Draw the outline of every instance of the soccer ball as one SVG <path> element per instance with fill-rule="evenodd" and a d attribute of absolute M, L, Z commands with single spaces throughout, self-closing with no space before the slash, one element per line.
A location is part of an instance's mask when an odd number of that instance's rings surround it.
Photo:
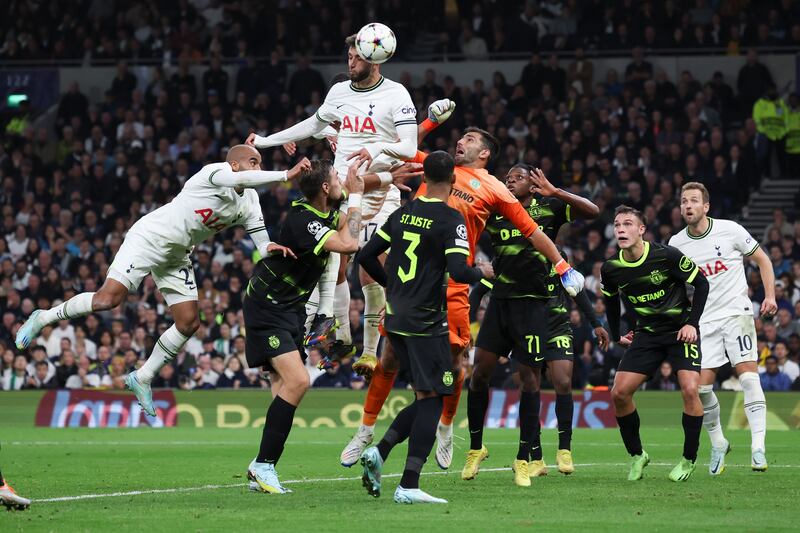
<path fill-rule="evenodd" d="M 394 32 L 386 25 L 379 23 L 369 23 L 361 28 L 356 36 L 355 48 L 359 56 L 366 61 L 375 64 L 381 64 L 389 60 L 393 55 L 396 49 L 397 41 Z"/>

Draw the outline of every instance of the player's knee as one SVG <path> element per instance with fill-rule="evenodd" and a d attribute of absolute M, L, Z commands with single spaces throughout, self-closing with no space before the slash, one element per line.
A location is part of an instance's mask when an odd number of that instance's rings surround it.
<path fill-rule="evenodd" d="M 632 398 L 632 393 L 622 388 L 616 386 L 612 388 L 611 394 L 613 402 L 618 406 L 627 404 Z"/>
<path fill-rule="evenodd" d="M 195 315 L 189 318 L 184 318 L 176 321 L 175 325 L 179 332 L 183 335 L 187 337 L 191 337 L 198 330 L 200 325 L 200 321 L 198 316 Z"/>
<path fill-rule="evenodd" d="M 681 386 L 681 392 L 685 403 L 692 401 L 699 399 L 699 388 L 698 384 L 694 383 L 686 383 Z"/>
<path fill-rule="evenodd" d="M 291 380 L 287 380 L 283 388 L 288 392 L 290 396 L 298 400 L 303 396 L 310 387 L 310 379 L 307 373 L 299 374 Z"/>

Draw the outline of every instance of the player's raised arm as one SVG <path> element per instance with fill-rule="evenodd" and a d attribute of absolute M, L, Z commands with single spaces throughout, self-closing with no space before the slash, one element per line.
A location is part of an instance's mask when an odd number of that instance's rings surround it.
<path fill-rule="evenodd" d="M 593 219 L 599 216 L 599 208 L 592 202 L 587 199 L 556 187 L 547 179 L 542 170 L 537 168 L 530 174 L 535 187 L 535 191 L 545 197 L 555 197 L 567 204 L 567 221 L 578 219 Z"/>
<path fill-rule="evenodd" d="M 308 159 L 304 158 L 291 169 L 287 171 L 265 171 L 260 169 L 261 155 L 252 146 L 238 145 L 230 149 L 226 158 L 229 168 L 220 168 L 211 173 L 208 179 L 212 185 L 223 187 L 246 188 L 253 188 L 297 177 L 304 170 L 309 170 L 311 165 Z"/>
<path fill-rule="evenodd" d="M 335 232 L 331 231 L 331 236 L 326 239 L 323 246 L 326 251 L 349 254 L 358 251 L 358 238 L 361 222 L 361 197 L 364 191 L 364 182 L 363 178 L 359 173 L 360 164 L 356 163 L 350 166 L 345 184 L 346 189 L 349 191 L 348 202 L 348 211 L 345 223 Z"/>
<path fill-rule="evenodd" d="M 436 101 L 429 105 L 428 110 L 428 116 L 418 127 L 418 133 L 417 144 L 420 145 L 428 134 L 450 118 L 455 109 L 456 105 L 452 100 L 446 99 Z"/>
<path fill-rule="evenodd" d="M 318 113 L 284 130 L 265 137 L 252 133 L 247 137 L 246 144 L 261 149 L 278 146 L 307 139 L 323 131 L 328 124 Z"/>

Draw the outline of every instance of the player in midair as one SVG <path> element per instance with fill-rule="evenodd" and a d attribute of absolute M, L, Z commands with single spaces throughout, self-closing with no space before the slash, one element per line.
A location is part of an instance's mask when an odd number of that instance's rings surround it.
<path fill-rule="evenodd" d="M 567 475 L 575 471 L 571 454 L 571 442 L 573 407 L 572 392 L 573 349 L 566 295 L 551 264 L 524 239 L 508 220 L 499 215 L 492 215 L 486 225 L 495 253 L 496 280 L 491 283 L 492 296 L 476 343 L 475 359 L 468 395 L 468 415 L 470 434 L 470 447 L 462 474 L 462 479 L 473 479 L 478 471 L 480 462 L 488 456 L 488 451 L 482 442 L 483 427 L 489 399 L 489 381 L 500 356 L 511 354 L 517 362 L 522 383 L 519 412 L 520 446 L 513 467 L 515 483 L 522 486 L 530 486 L 530 477 L 546 474 L 539 438 L 539 426 L 541 366 L 546 364 L 556 391 L 556 411 L 559 433 L 557 460 L 559 471 Z M 554 241 L 561 226 L 577 218 L 592 218 L 598 215 L 599 209 L 588 200 L 554 187 L 539 169 L 520 164 L 510 169 L 506 178 L 506 186 L 547 235 Z M 608 343 L 608 335 L 598 322 L 587 295 L 582 290 L 574 299 L 592 324 L 601 344 Z M 481 288 L 490 285 L 486 282 L 474 288 L 470 298 L 474 302 L 477 294 L 486 294 Z"/>
<path fill-rule="evenodd" d="M 252 146 L 236 145 L 229 150 L 225 162 L 210 164 L 203 167 L 185 183 L 180 193 L 169 203 L 139 219 L 129 230 L 109 269 L 105 282 L 97 292 L 81 293 L 51 309 L 35 311 L 17 332 L 16 344 L 19 349 L 26 349 L 45 326 L 61 320 L 68 320 L 116 307 L 124 301 L 130 291 L 136 291 L 146 275 L 152 274 L 156 285 L 164 297 L 175 323 L 160 336 L 150 356 L 141 368 L 126 377 L 126 385 L 136 396 L 143 410 L 152 417 L 156 415 L 150 383 L 159 370 L 176 356 L 199 326 L 197 288 L 190 256 L 193 247 L 230 226 L 243 225 L 263 257 L 271 253 L 291 254 L 290 250 L 271 242 L 265 227 L 258 195 L 253 188 L 297 177 L 303 169 L 310 168 L 310 162 L 305 158 L 288 171 L 260 171 L 261 155 Z"/>
<path fill-rule="evenodd" d="M 744 228 L 733 221 L 708 217 L 710 195 L 703 184 L 690 182 L 683 185 L 681 193 L 681 213 L 688 227 L 671 237 L 669 244 L 679 249 L 702 269 L 710 285 L 709 296 L 699 324 L 703 347 L 703 354 L 699 392 L 704 411 L 704 424 L 711 441 L 710 475 L 719 475 L 725 470 L 725 456 L 730 450 L 730 444 L 724 436 L 720 418 L 720 406 L 712 387 L 718 370 L 729 361 L 737 374 L 744 393 L 744 408 L 751 430 L 751 468 L 756 471 L 765 471 L 768 466 L 765 454 L 766 402 L 758 372 L 758 357 L 752 305 L 748 292 L 743 259 L 747 258 L 758 266 L 765 293 L 760 310 L 762 316 L 771 317 L 778 311 L 775 299 L 775 276 L 770 258 Z"/>
<path fill-rule="evenodd" d="M 363 216 L 359 244 L 363 245 L 400 205 L 400 192 L 393 184 L 388 170 L 398 162 L 415 156 L 418 139 L 418 127 L 416 119 L 416 109 L 408 92 L 403 85 L 382 77 L 379 65 L 370 63 L 359 56 L 355 46 L 356 34 L 346 38 L 349 80 L 333 84 L 316 114 L 289 128 L 266 137 L 251 134 L 246 142 L 260 149 L 278 146 L 311 138 L 332 123 L 339 123 L 334 163 L 338 176 L 343 180 L 351 163 L 356 160 L 368 163 L 369 173 L 374 173 L 379 181 L 379 187 L 371 191 L 369 185 L 363 199 Z M 338 325 L 335 336 L 349 346 L 351 340 L 349 325 L 349 286 L 346 279 L 337 284 L 341 256 L 333 254 L 320 284 L 318 315 L 311 327 L 310 337 L 324 337 L 329 329 Z M 379 340 L 378 320 L 385 303 L 385 290 L 367 276 L 361 275 L 362 287 L 365 298 L 364 361 L 375 359 Z M 335 315 L 336 323 L 329 319 Z"/>
<path fill-rule="evenodd" d="M 249 367 L 266 367 L 270 372 L 273 400 L 268 408 L 258 455 L 247 468 L 252 489 L 268 493 L 285 493 L 290 491 L 281 485 L 275 467 L 283 452 L 292 424 L 295 411 L 309 386 L 309 376 L 304 364 L 305 304 L 323 272 L 331 253 L 352 253 L 356 251 L 361 215 L 360 196 L 363 192 L 363 180 L 358 174 L 357 163 L 350 170 L 346 183 L 351 194 L 346 221 L 341 223 L 338 205 L 343 199 L 342 186 L 329 160 L 312 162 L 311 169 L 300 174 L 299 185 L 304 198 L 293 202 L 277 240 L 295 255 L 272 255 L 259 262 L 243 296 L 243 309 L 246 331 L 246 356 Z"/>
<path fill-rule="evenodd" d="M 538 226 L 504 185 L 486 170 L 487 163 L 499 152 L 499 143 L 491 134 L 478 128 L 468 128 L 456 144 L 455 157 L 455 178 L 448 204 L 462 213 L 466 222 L 467 231 L 463 238 L 468 244 L 473 258 L 477 241 L 491 213 L 500 214 L 510 220 L 521 234 L 548 260 L 555 264 L 563 285 L 575 295 L 583 286 L 583 276 L 562 259 L 552 241 Z M 463 353 L 470 341 L 469 300 L 469 285 L 450 280 L 448 287 L 448 322 L 455 377 L 454 395 L 445 398 L 441 420 L 437 432 L 436 460 L 441 468 L 448 468 L 452 461 L 453 419 L 457 409 L 464 377 L 461 367 Z M 385 350 L 372 372 L 372 377 L 365 401 L 362 423 L 356 434 L 341 453 L 340 461 L 343 466 L 353 466 L 363 451 L 373 441 L 375 420 L 394 383 L 397 363 L 392 350 Z M 414 162 L 423 163 L 427 155 L 419 151 Z M 425 195 L 427 186 L 423 182 L 416 195 Z"/>
<path fill-rule="evenodd" d="M 392 448 L 408 438 L 408 451 L 404 472 L 394 496 L 395 503 L 448 503 L 419 489 L 420 472 L 432 448 L 443 404 L 442 397 L 454 393 L 454 373 L 448 339 L 446 295 L 447 291 L 447 274 L 460 283 L 474 283 L 485 277 L 493 277 L 491 265 L 487 263 L 470 268 L 466 260 L 470 253 L 469 244 L 463 237 L 467 231 L 463 215 L 446 204 L 454 177 L 454 160 L 447 152 L 437 151 L 427 157 L 424 163 L 424 172 L 427 191 L 395 212 L 363 249 L 359 256 L 361 263 L 379 283 L 387 287 L 387 304 L 385 326 L 389 341 L 398 360 L 401 374 L 413 384 L 416 400 L 397 415 L 379 444 L 364 451 L 361 461 L 364 468 L 363 483 L 368 492 L 376 497 L 380 495 L 382 466 Z M 377 258 L 390 247 L 391 251 L 384 270 Z"/>
<path fill-rule="evenodd" d="M 605 297 L 609 325 L 613 339 L 627 349 L 619 364 L 611 393 L 622 441 L 632 458 L 628 481 L 640 480 L 651 458 L 643 449 L 639 432 L 640 420 L 633 397 L 641 385 L 654 374 L 664 361 L 668 359 L 676 371 L 683 401 L 682 425 L 684 432 L 683 456 L 668 476 L 673 481 L 687 481 L 695 469 L 703 418 L 703 409 L 698 392 L 701 362 L 699 323 L 708 295 L 709 284 L 696 264 L 676 248 L 643 240 L 646 226 L 644 217 L 640 211 L 624 205 L 615 209 L 614 234 L 620 248 L 619 256 L 608 259 L 603 265 L 601 290 Z M 634 331 L 620 338 L 620 299 L 625 302 L 629 318 L 635 322 Z M 686 284 L 692 284 L 695 290 L 692 302 L 687 297 Z"/>

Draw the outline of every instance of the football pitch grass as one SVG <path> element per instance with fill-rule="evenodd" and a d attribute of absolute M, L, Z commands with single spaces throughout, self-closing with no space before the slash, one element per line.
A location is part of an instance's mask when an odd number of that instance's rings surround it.
<path fill-rule="evenodd" d="M 455 457 L 450 471 L 439 471 L 432 456 L 425 467 L 420 487 L 450 501 L 449 505 L 398 505 L 391 500 L 405 459 L 406 445 L 398 446 L 384 467 L 383 495 L 378 499 L 368 496 L 360 484 L 361 465 L 346 469 L 338 464 L 339 453 L 354 430 L 294 428 L 278 468 L 283 482 L 295 492 L 283 496 L 254 493 L 247 489 L 246 467 L 258 449 L 260 429 L 167 428 L 163 429 L 67 429 L 15 428 L 4 431 L 0 467 L 19 493 L 35 500 L 27 512 L 0 512 L 0 531 L 338 531 L 434 530 L 475 531 L 533 529 L 551 531 L 592 530 L 724 530 L 735 531 L 796 530 L 799 518 L 800 461 L 795 431 L 775 431 L 768 434 L 769 469 L 765 474 L 750 471 L 749 430 L 728 431 L 733 448 L 724 475 L 712 478 L 707 471 L 709 443 L 703 434 L 698 468 L 688 482 L 676 484 L 666 478 L 671 467 L 678 461 L 683 446 L 681 429 L 642 428 L 643 441 L 652 461 L 641 482 L 627 482 L 628 459 L 616 429 L 575 431 L 572 447 L 577 469 L 571 477 L 558 474 L 554 465 L 556 431 L 543 430 L 543 445 L 550 475 L 534 479 L 531 488 L 515 487 L 509 466 L 515 458 L 518 433 L 513 429 L 487 430 L 484 438 L 490 454 L 475 480 L 462 481 L 460 471 L 468 444 L 466 429 L 457 430 Z M 376 435 L 381 435 L 386 426 L 380 424 Z"/>

